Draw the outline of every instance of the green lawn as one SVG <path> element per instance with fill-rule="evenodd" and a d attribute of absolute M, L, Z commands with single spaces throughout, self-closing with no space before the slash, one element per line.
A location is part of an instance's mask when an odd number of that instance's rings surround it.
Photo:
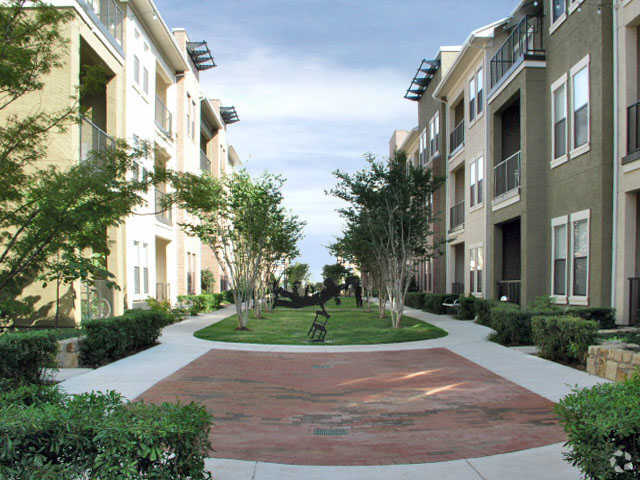
<path fill-rule="evenodd" d="M 333 300 L 325 306 L 331 317 L 328 323 L 328 332 L 324 344 L 333 345 L 347 345 L 403 342 L 430 339 L 446 336 L 447 332 L 430 324 L 407 317 L 403 318 L 400 329 L 392 329 L 389 315 L 384 319 L 379 319 L 376 306 L 372 306 L 371 312 L 366 312 L 366 308 L 356 310 L 354 298 L 342 298 L 342 306 L 337 306 Z M 237 331 L 237 316 L 234 315 L 220 322 L 195 332 L 196 337 L 207 340 L 242 343 L 300 345 L 323 345 L 310 341 L 306 335 L 313 320 L 315 308 L 310 307 L 298 310 L 279 307 L 260 321 L 251 316 L 248 327 L 250 331 Z"/>

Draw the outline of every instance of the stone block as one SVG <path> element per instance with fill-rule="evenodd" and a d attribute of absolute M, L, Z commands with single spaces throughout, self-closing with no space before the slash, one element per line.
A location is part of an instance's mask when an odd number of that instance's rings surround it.
<path fill-rule="evenodd" d="M 592 356 L 587 357 L 586 369 L 588 373 L 593 375 L 597 375 L 596 361 L 594 357 Z"/>
<path fill-rule="evenodd" d="M 636 366 L 640 366 L 640 353 L 635 353 L 632 358 L 632 364 Z"/>
<path fill-rule="evenodd" d="M 630 364 L 632 360 L 633 356 L 633 352 L 625 350 L 622 354 L 622 359 L 623 363 Z"/>
<path fill-rule="evenodd" d="M 615 361 L 609 360 L 606 364 L 605 374 L 604 377 L 610 380 L 615 381 L 617 377 L 618 365 Z"/>

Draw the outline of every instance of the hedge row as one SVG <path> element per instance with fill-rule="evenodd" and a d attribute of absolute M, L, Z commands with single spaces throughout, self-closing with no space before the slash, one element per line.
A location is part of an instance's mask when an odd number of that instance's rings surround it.
<path fill-rule="evenodd" d="M 205 471 L 204 459 L 208 456 L 211 419 L 205 408 L 194 403 L 187 405 L 171 404 L 153 405 L 140 402 L 128 403 L 116 392 L 87 394 L 72 396 L 63 394 L 55 388 L 31 385 L 0 393 L 0 435 L 3 445 L 0 457 L 0 478 L 55 480 L 81 478 L 99 478 L 103 480 L 138 479 L 168 479 L 199 480 L 210 479 L 211 475 Z"/>
<path fill-rule="evenodd" d="M 23 332 L 7 333 L 0 335 L 0 379 L 8 380 L 12 383 L 42 383 L 45 369 L 56 367 L 55 359 L 58 348 L 56 336 L 52 331 L 34 331 L 32 332 Z"/>
<path fill-rule="evenodd" d="M 532 318 L 531 323 L 532 339 L 534 344 L 538 346 L 541 357 L 551 360 L 566 363 L 585 363 L 589 346 L 595 344 L 598 332 L 598 324 L 593 321 L 571 316 L 539 316 Z"/>
<path fill-rule="evenodd" d="M 162 328 L 171 323 L 174 319 L 171 315 L 159 310 L 132 310 L 119 317 L 87 321 L 83 323 L 86 334 L 85 338 L 80 343 L 80 360 L 83 365 L 91 367 L 99 367 L 147 348 L 155 344 L 160 335 Z"/>
<path fill-rule="evenodd" d="M 224 293 L 216 293 L 214 294 L 186 295 L 178 297 L 179 302 L 184 305 L 185 305 L 191 315 L 196 315 L 203 312 L 210 312 L 219 309 L 224 299 Z"/>
<path fill-rule="evenodd" d="M 572 393 L 560 401 L 555 409 L 562 421 L 568 437 L 567 445 L 569 449 L 567 459 L 581 470 L 585 478 L 604 480 L 628 480 L 637 479 L 640 462 L 640 409 L 637 402 L 640 397 L 640 377 L 637 376 L 624 382 L 600 385 Z"/>

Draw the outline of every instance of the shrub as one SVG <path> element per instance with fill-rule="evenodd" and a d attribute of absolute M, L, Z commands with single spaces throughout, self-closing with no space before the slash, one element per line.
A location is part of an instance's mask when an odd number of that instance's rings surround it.
<path fill-rule="evenodd" d="M 447 294 L 425 294 L 424 305 L 424 310 L 436 314 L 443 314 L 447 313 L 446 309 L 441 305 L 444 303 L 452 303 L 457 297 L 457 295 Z"/>
<path fill-rule="evenodd" d="M 52 388 L 39 392 L 32 388 L 0 395 L 0 438 L 6 439 L 0 459 L 0 468 L 5 478 L 32 478 L 45 479 L 98 478 L 105 480 L 151 478 L 162 480 L 177 479 L 203 480 L 211 477 L 204 470 L 204 460 L 210 447 L 208 437 L 212 418 L 203 407 L 195 404 L 183 405 L 168 404 L 152 405 L 139 402 L 129 403 L 124 401 L 120 395 L 113 392 L 67 396 Z"/>
<path fill-rule="evenodd" d="M 145 310 L 133 310 L 120 317 L 87 321 L 83 324 L 87 335 L 80 343 L 80 359 L 82 364 L 91 367 L 98 367 L 140 351 L 155 344 L 163 328 L 172 322 L 172 317 L 163 311 Z"/>
<path fill-rule="evenodd" d="M 211 270 L 207 269 L 203 269 L 201 272 L 201 288 L 202 292 L 206 292 L 208 293 L 213 291 L 215 283 L 215 278 L 214 274 Z"/>
<path fill-rule="evenodd" d="M 486 326 L 490 326 L 491 322 L 491 309 L 497 305 L 498 305 L 498 302 L 491 300 L 480 299 L 476 299 L 476 305 L 477 323 Z"/>
<path fill-rule="evenodd" d="M 585 320 L 591 320 L 597 322 L 600 329 L 611 329 L 616 328 L 616 310 L 612 308 L 588 307 L 571 307 L 567 313 L 571 315 L 577 316 Z"/>
<path fill-rule="evenodd" d="M 55 368 L 56 364 L 55 359 L 58 349 L 56 337 L 51 331 L 34 331 L 32 332 L 19 332 L 0 335 L 0 379 L 6 379 L 14 383 L 40 383 L 44 380 L 43 376 L 46 368 Z"/>
<path fill-rule="evenodd" d="M 538 316 L 531 319 L 532 340 L 539 348 L 541 356 L 550 360 L 567 363 L 584 363 L 589 346 L 596 342 L 598 327 L 597 322 L 570 316 Z"/>
<path fill-rule="evenodd" d="M 233 304 L 234 302 L 233 291 L 231 290 L 224 290 L 226 291 L 222 292 L 224 302 Z"/>
<path fill-rule="evenodd" d="M 477 300 L 479 300 L 472 296 L 467 297 L 462 295 L 459 298 L 460 306 L 456 315 L 456 318 L 463 320 L 472 320 L 476 317 L 477 305 Z"/>
<path fill-rule="evenodd" d="M 490 319 L 490 326 L 495 332 L 490 337 L 491 340 L 507 346 L 516 345 L 531 345 L 531 318 L 533 314 L 529 312 L 523 312 L 518 305 L 507 303 L 502 303 L 496 305 L 491 308 Z"/>
<path fill-rule="evenodd" d="M 569 449 L 567 459 L 582 471 L 586 478 L 604 480 L 628 480 L 637 479 L 638 466 L 640 462 L 640 410 L 637 405 L 640 394 L 640 377 L 636 376 L 624 382 L 615 384 L 601 384 L 588 389 L 577 390 L 560 401 L 556 407 L 556 411 L 560 417 L 568 437 L 567 445 Z"/>
<path fill-rule="evenodd" d="M 424 293 L 416 292 L 408 292 L 405 297 L 405 305 L 410 308 L 421 309 L 424 307 L 425 295 Z"/>

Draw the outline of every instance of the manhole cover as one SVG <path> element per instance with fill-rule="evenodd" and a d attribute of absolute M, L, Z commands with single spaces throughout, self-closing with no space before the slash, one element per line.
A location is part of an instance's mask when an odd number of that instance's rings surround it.
<path fill-rule="evenodd" d="M 343 428 L 329 429 L 315 428 L 313 433 L 315 434 L 313 435 L 328 436 L 339 436 L 346 435 L 348 434 L 348 430 Z"/>

